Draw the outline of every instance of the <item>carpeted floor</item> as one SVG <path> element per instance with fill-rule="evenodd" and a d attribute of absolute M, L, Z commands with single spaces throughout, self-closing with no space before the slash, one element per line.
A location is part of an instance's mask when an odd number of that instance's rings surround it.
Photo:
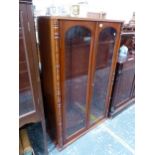
<path fill-rule="evenodd" d="M 48 147 L 49 155 L 132 155 L 134 154 L 135 138 L 135 106 L 133 105 L 114 118 L 107 121 L 99 125 L 94 129 L 89 132 L 85 135 L 80 138 L 76 141 L 60 152 L 55 147 L 48 137 Z M 40 123 L 29 126 L 28 129 L 27 127 L 30 139 L 36 155 L 43 155 L 43 150 L 42 133 Z"/>

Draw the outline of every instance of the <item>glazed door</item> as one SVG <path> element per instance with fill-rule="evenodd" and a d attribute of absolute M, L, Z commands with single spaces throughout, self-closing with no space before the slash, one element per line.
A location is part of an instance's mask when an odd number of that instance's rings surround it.
<path fill-rule="evenodd" d="M 34 67 L 34 57 L 32 49 L 32 41 L 30 35 L 30 29 L 31 24 L 28 17 L 28 11 L 30 14 L 31 7 L 30 5 L 22 4 L 20 4 L 19 11 L 19 116 L 22 124 L 25 123 L 29 122 L 33 122 L 37 120 L 38 119 L 35 115 L 37 108 L 36 110 L 36 105 L 38 96 L 37 92 L 38 90 L 36 87 L 37 78 L 35 73 L 36 71 Z M 28 116 L 32 116 L 31 120 L 30 118 L 26 120 L 26 116 L 27 118 Z M 28 10 L 29 8 L 29 12 Z"/>
<path fill-rule="evenodd" d="M 89 125 L 92 125 L 98 121 L 106 117 L 107 117 L 107 113 L 109 105 L 109 101 L 111 93 L 111 89 L 113 81 L 114 75 L 114 69 L 116 64 L 117 56 L 117 48 L 119 41 L 120 29 L 120 25 L 117 23 L 105 23 L 99 22 L 97 25 L 96 30 L 96 34 L 94 52 L 93 58 L 94 56 L 93 63 L 93 67 L 92 69 L 93 73 L 91 81 L 91 95 L 89 113 Z"/>
<path fill-rule="evenodd" d="M 35 110 L 34 104 L 33 95 L 31 84 L 31 78 L 29 66 L 28 53 L 28 48 L 26 42 L 27 41 L 26 38 L 25 34 L 27 29 L 24 27 L 24 23 L 28 23 L 26 5 L 20 4 L 20 8 L 19 29 L 19 112 L 20 116 L 24 115 Z"/>
<path fill-rule="evenodd" d="M 65 21 L 65 20 L 60 22 L 61 31 L 60 34 L 61 41 L 60 45 L 61 51 L 61 88 L 62 92 L 63 120 L 63 138 L 65 142 L 69 141 L 70 140 L 75 136 L 76 136 L 85 130 L 86 130 L 87 119 L 88 107 L 88 95 L 90 75 L 90 69 L 93 44 L 94 37 L 95 23 L 96 22 L 78 21 Z"/>

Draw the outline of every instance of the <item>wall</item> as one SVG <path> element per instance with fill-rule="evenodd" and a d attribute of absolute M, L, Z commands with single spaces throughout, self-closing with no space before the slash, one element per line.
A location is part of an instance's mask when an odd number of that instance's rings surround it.
<path fill-rule="evenodd" d="M 127 22 L 131 19 L 132 15 L 135 10 L 134 0 L 127 1 L 123 0 L 90 0 L 86 0 L 88 3 L 87 11 L 97 12 L 101 12 L 102 11 L 107 13 L 107 17 L 108 19 L 112 19 L 125 20 L 123 21 Z M 81 0 L 61 0 L 33 0 L 33 2 L 37 9 L 43 9 L 47 7 L 48 7 L 53 4 L 59 6 L 65 6 L 67 9 L 70 6 L 79 2 L 81 2 Z"/>
<path fill-rule="evenodd" d="M 123 0 L 89 0 L 89 9 L 93 11 L 98 10 L 104 11 L 107 12 L 107 17 L 108 19 L 112 19 L 125 20 L 127 23 L 131 18 L 134 11 L 135 11 L 134 0 L 127 1 Z"/>

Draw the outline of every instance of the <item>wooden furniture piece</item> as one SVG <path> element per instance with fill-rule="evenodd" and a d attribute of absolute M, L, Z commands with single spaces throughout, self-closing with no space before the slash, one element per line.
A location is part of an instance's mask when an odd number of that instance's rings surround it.
<path fill-rule="evenodd" d="M 33 17 L 32 12 L 32 1 L 28 0 L 29 1 L 24 1 L 20 0 L 19 3 L 19 127 L 21 127 L 25 125 L 26 124 L 41 121 L 43 132 L 45 148 L 45 152 L 47 155 L 46 137 L 46 133 L 45 122 L 43 106 L 42 96 L 41 89 L 39 73 L 39 69 L 38 62 L 37 54 L 36 41 L 35 34 Z"/>
<path fill-rule="evenodd" d="M 120 33 L 122 22 L 120 21 L 103 20 L 86 18 L 76 18 L 54 17 L 40 17 L 38 20 L 38 27 L 40 46 L 42 69 L 42 74 L 43 92 L 45 99 L 45 104 L 47 111 L 48 122 L 54 132 L 52 135 L 55 138 L 59 148 L 63 148 L 85 133 L 97 123 L 101 121 L 107 117 L 109 107 L 109 103 L 114 76 L 120 37 Z"/>
<path fill-rule="evenodd" d="M 126 61 L 122 63 L 120 62 L 117 63 L 117 64 L 114 83 L 113 88 L 111 102 L 111 104 L 109 112 L 109 116 L 113 117 L 114 116 L 118 114 L 123 110 L 134 103 L 135 91 L 135 38 L 134 27 L 129 26 L 125 26 L 121 34 L 121 46 L 125 44 L 128 48 L 128 57 Z"/>

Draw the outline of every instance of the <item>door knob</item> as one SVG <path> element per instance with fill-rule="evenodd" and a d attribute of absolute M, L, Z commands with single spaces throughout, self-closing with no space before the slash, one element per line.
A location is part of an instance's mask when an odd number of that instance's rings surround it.
<path fill-rule="evenodd" d="M 100 22 L 99 27 L 102 28 L 103 26 L 102 22 L 101 24 Z"/>

